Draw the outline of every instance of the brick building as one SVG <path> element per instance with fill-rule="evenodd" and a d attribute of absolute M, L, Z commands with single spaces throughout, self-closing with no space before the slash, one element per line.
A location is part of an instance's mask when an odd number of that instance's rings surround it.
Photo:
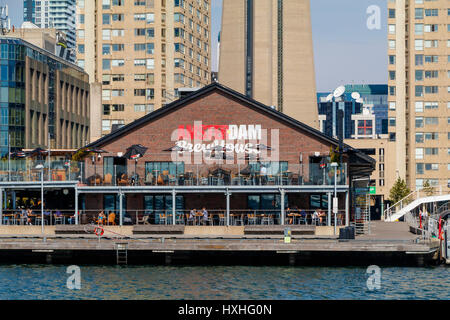
<path fill-rule="evenodd" d="M 281 224 L 293 222 L 290 216 L 282 215 L 289 207 L 310 213 L 318 209 L 328 213 L 323 220 L 324 225 L 331 223 L 331 200 L 335 191 L 335 175 L 339 209 L 338 223 L 349 225 L 356 215 L 358 219 L 365 211 L 365 196 L 368 192 L 367 178 L 374 169 L 375 161 L 347 145 L 343 148 L 342 162 L 335 172 L 330 162 L 340 158 L 329 153 L 337 148 L 339 142 L 288 116 L 217 83 L 213 83 L 187 96 L 141 118 L 88 145 L 88 149 L 100 149 L 104 152 L 86 158 L 83 170 L 82 184 L 76 186 L 76 196 L 79 200 L 79 207 L 85 215 L 80 218 L 82 222 L 104 210 L 107 214 L 114 211 L 118 223 L 140 220 L 147 215 L 151 224 L 171 224 L 186 223 L 186 215 L 191 210 L 206 207 L 214 219 L 210 223 L 228 225 L 236 224 L 269 223 Z M 127 148 L 138 143 L 148 149 L 136 160 L 125 158 Z"/>

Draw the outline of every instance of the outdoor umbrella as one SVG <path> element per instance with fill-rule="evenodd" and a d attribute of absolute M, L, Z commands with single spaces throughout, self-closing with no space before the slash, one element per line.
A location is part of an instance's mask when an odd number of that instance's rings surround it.
<path fill-rule="evenodd" d="M 265 150 L 272 151 L 272 147 L 262 144 L 258 144 L 257 143 L 256 148 L 258 151 L 263 150 Z"/>
<path fill-rule="evenodd" d="M 135 171 L 134 176 L 136 177 L 137 166 L 137 162 L 139 158 L 143 157 L 146 152 L 149 149 L 139 144 L 135 144 L 137 145 L 133 145 L 128 148 L 124 156 L 127 159 L 131 160 L 135 160 Z"/>
<path fill-rule="evenodd" d="M 103 153 L 107 153 L 109 152 L 102 149 L 96 148 L 89 148 L 85 150 L 86 152 L 91 153 L 99 154 Z M 96 163 L 95 158 L 93 158 L 94 166 L 94 183 L 96 186 L 96 175 L 97 177 L 96 170 Z"/>
<path fill-rule="evenodd" d="M 39 147 L 35 149 L 31 151 L 30 151 L 28 155 L 31 157 L 42 157 L 42 155 L 44 155 L 48 154 L 48 150 L 43 149 Z"/>

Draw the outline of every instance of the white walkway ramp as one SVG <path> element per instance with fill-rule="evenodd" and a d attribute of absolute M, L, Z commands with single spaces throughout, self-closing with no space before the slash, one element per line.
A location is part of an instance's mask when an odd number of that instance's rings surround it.
<path fill-rule="evenodd" d="M 388 211 L 392 209 L 388 209 L 386 210 L 385 221 L 388 222 L 392 222 L 396 221 L 407 213 L 413 210 L 419 206 L 423 204 L 445 201 L 450 201 L 450 194 L 446 194 L 444 195 L 440 195 L 427 197 L 419 198 L 404 206 L 395 212 L 391 211 Z"/>

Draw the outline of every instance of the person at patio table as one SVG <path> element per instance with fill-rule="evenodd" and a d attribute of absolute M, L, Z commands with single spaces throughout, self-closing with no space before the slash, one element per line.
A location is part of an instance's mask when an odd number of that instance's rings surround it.
<path fill-rule="evenodd" d="M 188 222 L 194 222 L 194 221 L 196 214 L 196 210 L 195 208 L 191 210 L 188 218 Z"/>
<path fill-rule="evenodd" d="M 316 224 L 317 221 L 319 221 L 319 215 L 317 211 L 318 210 L 315 210 L 312 215 L 312 223 L 315 224 Z"/>
<path fill-rule="evenodd" d="M 205 207 L 202 208 L 203 220 L 203 224 L 206 224 L 208 220 L 208 212 Z"/>
<path fill-rule="evenodd" d="M 320 213 L 318 213 L 320 225 L 322 225 L 324 218 L 325 216 L 326 218 L 326 215 L 324 211 L 322 210 L 320 211 L 318 212 Z"/>
<path fill-rule="evenodd" d="M 267 183 L 267 168 L 263 165 L 261 165 L 260 172 L 260 174 L 261 184 L 264 185 Z"/>
<path fill-rule="evenodd" d="M 25 224 L 27 225 L 31 225 L 31 219 L 28 215 L 28 210 L 25 210 L 23 206 L 21 209 L 21 218 L 27 219 L 26 220 Z"/>
<path fill-rule="evenodd" d="M 293 213 L 290 208 L 291 207 L 288 207 L 285 212 L 287 218 L 288 216 L 289 218 L 289 222 L 287 223 L 292 224 L 293 222 Z"/>
<path fill-rule="evenodd" d="M 97 222 L 98 220 L 98 224 L 104 224 L 105 220 L 106 220 L 106 216 L 102 210 L 99 214 L 98 218 Z"/>
<path fill-rule="evenodd" d="M 77 217 L 77 212 L 74 212 L 74 215 L 70 216 L 68 219 L 68 220 L 70 224 L 74 224 L 75 223 L 76 215 Z"/>

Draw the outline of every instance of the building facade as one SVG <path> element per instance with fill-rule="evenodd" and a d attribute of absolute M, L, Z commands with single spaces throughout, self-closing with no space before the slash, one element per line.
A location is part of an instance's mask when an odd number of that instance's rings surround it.
<path fill-rule="evenodd" d="M 121 0 L 87 1 L 79 0 L 77 10 L 77 57 L 79 66 L 83 67 L 90 76 L 90 81 L 102 83 L 102 126 L 101 135 L 107 134 L 115 127 L 123 126 L 177 99 L 179 87 L 201 87 L 210 83 L 211 71 L 210 35 L 211 7 L 209 0 L 166 0 L 162 1 L 148 0 L 135 1 Z"/>
<path fill-rule="evenodd" d="M 278 110 L 315 128 L 319 129 L 316 101 L 315 78 L 311 22 L 310 13 L 310 0 L 225 0 L 223 4 L 222 25 L 220 44 L 219 79 L 221 83 L 247 96 L 274 107 Z"/>
<path fill-rule="evenodd" d="M 73 62 L 75 61 L 76 33 L 75 15 L 76 11 L 76 0 L 24 0 L 24 20 L 32 23 L 41 28 L 54 28 L 63 32 L 66 36 L 67 45 L 69 49 L 73 49 L 73 53 L 69 56 L 69 60 Z"/>
<path fill-rule="evenodd" d="M 90 130 L 90 88 L 87 74 L 80 68 L 60 58 L 21 39 L 12 37 L 0 37 L 1 49 L 1 83 L 0 94 L 1 112 L 0 151 L 3 157 L 8 154 L 9 150 L 28 149 L 39 147 L 57 149 L 75 149 L 81 147 L 89 140 Z"/>
<path fill-rule="evenodd" d="M 407 185 L 413 190 L 422 187 L 427 179 L 431 185 L 450 186 L 450 111 L 450 74 L 449 70 L 450 54 L 450 26 L 449 22 L 450 12 L 448 0 L 429 1 L 425 0 L 397 0 L 388 2 L 388 34 L 389 118 L 389 131 L 390 139 L 395 141 L 396 149 L 396 167 L 397 175 L 406 180 Z"/>
<path fill-rule="evenodd" d="M 86 158 L 83 177 L 77 192 L 80 196 L 80 208 L 87 216 L 84 222 L 96 216 L 100 211 L 136 221 L 148 214 L 150 224 L 172 224 L 187 223 L 190 210 L 205 207 L 210 213 L 224 218 L 223 225 L 253 224 L 265 223 L 260 219 L 269 218 L 276 224 L 288 224 L 288 217 L 283 221 L 282 215 L 288 208 L 307 211 L 310 215 L 316 210 L 325 212 L 328 217 L 323 223 L 330 223 L 335 177 L 338 193 L 340 224 L 348 224 L 355 219 L 355 212 L 364 212 L 354 209 L 362 203 L 354 200 L 357 196 L 353 191 L 353 180 L 371 176 L 375 162 L 368 156 L 348 146 L 336 174 L 330 163 L 330 150 L 338 145 L 337 141 L 308 126 L 273 109 L 217 83 L 214 83 L 141 118 L 88 145 L 87 148 L 98 148 L 108 151 L 96 159 Z M 138 142 L 145 148 L 145 153 L 136 160 L 126 156 L 128 148 Z M 231 111 L 223 114 L 223 108 Z M 262 166 L 267 170 L 263 175 Z"/>

